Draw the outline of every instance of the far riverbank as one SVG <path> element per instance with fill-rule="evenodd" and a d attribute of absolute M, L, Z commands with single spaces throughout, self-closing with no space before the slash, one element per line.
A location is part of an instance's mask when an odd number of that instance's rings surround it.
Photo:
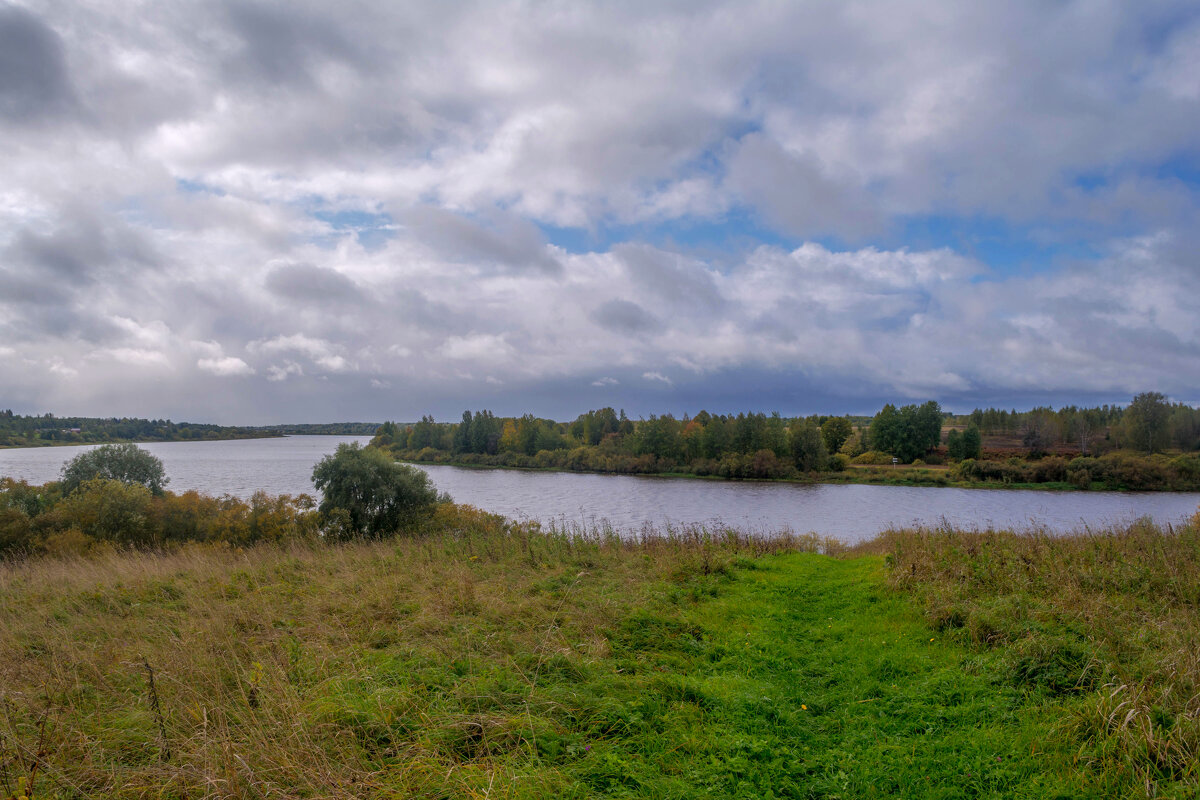
<path fill-rule="evenodd" d="M 1158 484 L 1114 485 L 1097 480 L 1076 481 L 1060 480 L 1029 481 L 1016 479 L 984 480 L 962 480 L 951 466 L 900 466 L 850 465 L 843 471 L 803 473 L 794 477 L 783 477 L 702 475 L 678 470 L 626 472 L 585 469 L 557 466 L 534 466 L 515 464 L 483 463 L 436 456 L 432 459 L 420 459 L 393 454 L 397 461 L 422 466 L 450 466 L 463 469 L 602 475 L 633 475 L 645 477 L 682 479 L 710 482 L 741 482 L 745 481 L 797 485 L 865 485 L 902 487 L 1007 490 L 1022 490 L 1046 492 L 1146 492 L 1191 493 L 1200 490 L 1200 486 Z"/>

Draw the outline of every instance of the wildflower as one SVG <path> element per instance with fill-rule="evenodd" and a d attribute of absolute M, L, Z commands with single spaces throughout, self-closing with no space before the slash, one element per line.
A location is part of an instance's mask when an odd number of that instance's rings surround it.
<path fill-rule="evenodd" d="M 801 706 L 802 710 L 807 710 L 807 705 L 803 704 Z"/>

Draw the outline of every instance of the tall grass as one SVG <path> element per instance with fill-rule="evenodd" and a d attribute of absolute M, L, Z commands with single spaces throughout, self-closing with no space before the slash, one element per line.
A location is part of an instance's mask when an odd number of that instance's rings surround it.
<path fill-rule="evenodd" d="M 546 687 L 592 674 L 609 652 L 612 627 L 669 586 L 676 596 L 705 595 L 707 582 L 728 571 L 733 561 L 776 552 L 827 546 L 814 536 L 753 537 L 730 529 L 681 528 L 623 538 L 607 527 L 518 525 L 465 507 L 444 505 L 428 528 L 407 538 L 336 545 L 299 539 L 247 547 L 187 544 L 156 552 L 101 548 L 83 556 L 35 558 L 0 566 L 0 789 L 5 797 L 32 780 L 38 797 L 372 797 L 485 790 L 487 782 L 510 782 L 567 728 L 605 713 L 602 698 L 572 704 Z"/>
<path fill-rule="evenodd" d="M 680 769 L 673 748 L 707 776 L 744 757 L 786 779 L 841 781 L 841 772 L 813 776 L 812 763 L 849 764 L 852 758 L 810 752 L 808 765 L 790 762 L 762 742 L 755 709 L 769 708 L 778 741 L 824 732 L 808 744 L 835 747 L 841 717 L 808 698 L 800 712 L 779 698 L 747 695 L 747 675 L 839 699 L 855 726 L 887 722 L 890 736 L 907 724 L 886 715 L 941 701 L 904 695 L 935 662 L 954 672 L 927 676 L 950 703 L 967 694 L 981 710 L 1022 698 L 1041 714 L 1063 715 L 1047 752 L 1069 749 L 1075 758 L 1050 765 L 1077 777 L 1097 795 L 1189 796 L 1200 789 L 1200 520 L 1165 530 L 1146 523 L 1065 538 L 1033 533 L 897 530 L 851 549 L 814 535 L 750 533 L 722 527 L 646 528 L 630 536 L 599 525 L 515 523 L 463 506 L 444 505 L 426 526 L 393 539 L 328 545 L 315 535 L 244 546 L 220 542 L 135 551 L 101 543 L 82 555 L 41 556 L 0 564 L 0 796 L 81 798 L 571 796 L 626 792 L 622 742 L 653 751 L 653 769 Z M 790 574 L 761 558 L 795 551 L 864 559 L 846 566 L 860 576 L 826 598 L 814 576 L 835 563 L 811 556 Z M 977 780 L 983 767 L 1007 770 L 988 745 L 979 745 L 980 763 L 965 771 L 934 753 L 927 765 L 947 780 Z M 763 617 L 752 648 L 736 603 Z M 850 659 L 880 660 L 859 668 L 828 662 L 828 647 Z M 705 625 L 703 608 L 740 586 Z M 720 672 L 698 681 L 690 671 L 710 667 Z M 924 611 L 929 630 L 915 617 L 911 599 Z M 885 606 L 896 620 L 879 625 Z"/>
<path fill-rule="evenodd" d="M 1115 784 L 1144 787 L 1149 796 L 1160 783 L 1200 794 L 1200 513 L 1186 525 L 1161 528 L 1144 519 L 1132 525 L 1062 537 L 1039 532 L 963 532 L 950 529 L 890 531 L 876 545 L 889 554 L 891 585 L 921 599 L 932 626 L 976 647 L 1003 651 L 1007 679 L 1035 691 L 1074 699 L 1063 733 L 1079 743 L 1079 761 Z"/>

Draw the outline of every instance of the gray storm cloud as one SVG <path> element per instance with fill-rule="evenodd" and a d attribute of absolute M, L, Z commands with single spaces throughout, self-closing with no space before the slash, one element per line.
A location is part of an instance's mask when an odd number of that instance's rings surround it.
<path fill-rule="evenodd" d="M 995 395 L 1114 397 L 1153 387 L 1187 400 L 1200 397 L 1200 271 L 1195 262 L 1200 162 L 1200 15 L 1191 4 L 1077 4 L 835 3 L 571 4 L 568 8 L 507 3 L 168 3 L 122 12 L 102 4 L 0 3 L 0 331 L 1 407 L 244 421 L 445 416 L 469 406 L 565 415 L 611 403 L 652 412 L 711 399 L 757 408 L 768 385 L 797 412 L 833 398 L 865 408 L 881 397 L 949 397 L 986 403 Z"/>
<path fill-rule="evenodd" d="M 11 125 L 27 125 L 70 113 L 75 107 L 74 92 L 70 83 L 61 40 L 51 27 L 33 13 L 20 7 L 0 6 L 0 119 Z"/>

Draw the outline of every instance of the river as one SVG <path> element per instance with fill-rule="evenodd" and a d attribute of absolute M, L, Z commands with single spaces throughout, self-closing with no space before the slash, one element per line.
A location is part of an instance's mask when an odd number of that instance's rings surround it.
<path fill-rule="evenodd" d="M 655 525 L 719 522 L 764 533 L 784 529 L 833 536 L 849 542 L 868 538 L 891 525 L 951 525 L 970 528 L 1044 528 L 1053 532 L 1101 528 L 1146 516 L 1162 523 L 1177 523 L 1197 510 L 1200 493 L 1051 492 L 851 485 L 809 485 L 763 482 L 736 482 L 587 474 L 468 469 L 422 465 L 438 487 L 459 501 L 514 518 L 587 525 L 605 521 L 624 531 Z M 173 491 L 197 490 L 246 498 L 259 488 L 273 494 L 314 492 L 311 482 L 312 465 L 342 442 L 368 442 L 370 437 L 297 436 L 271 439 L 200 442 L 151 443 L 139 445 L 162 459 Z M 0 474 L 39 483 L 56 479 L 62 464 L 87 447 L 0 449 Z"/>

